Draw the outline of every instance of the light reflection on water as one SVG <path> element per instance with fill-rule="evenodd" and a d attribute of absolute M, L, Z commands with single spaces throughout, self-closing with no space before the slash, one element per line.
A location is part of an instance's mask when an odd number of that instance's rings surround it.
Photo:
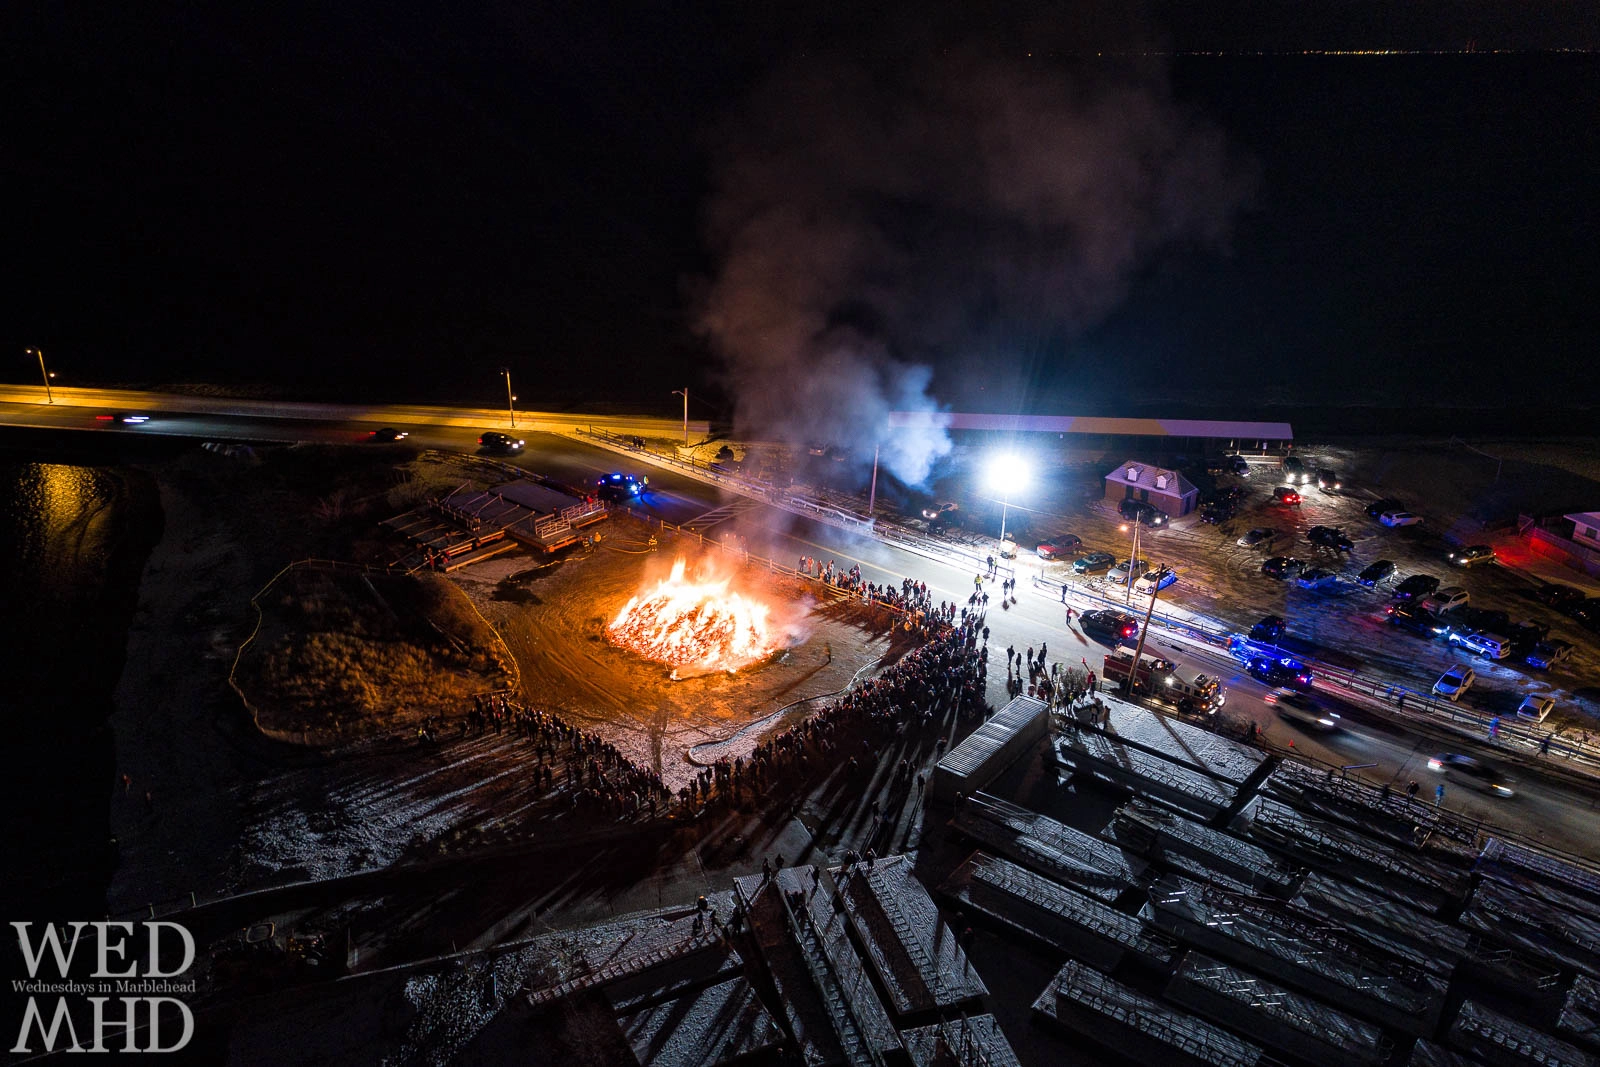
<path fill-rule="evenodd" d="M 6 504 L 0 511 L 0 601 L 24 612 L 11 618 L 24 622 L 23 645 L 31 646 L 32 654 L 18 658 L 13 668 L 27 675 L 59 667 L 58 660 L 71 657 L 61 646 L 93 625 L 84 615 L 95 611 L 104 598 L 108 564 L 124 530 L 118 506 L 126 495 L 122 479 L 111 470 L 50 463 L 0 463 L 0 497 Z"/>

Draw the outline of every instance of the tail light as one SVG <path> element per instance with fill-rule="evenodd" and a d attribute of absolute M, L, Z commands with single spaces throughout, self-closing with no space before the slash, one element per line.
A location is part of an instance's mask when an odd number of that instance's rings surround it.
<path fill-rule="evenodd" d="M 113 415 L 105 414 L 95 416 L 97 421 L 113 421 Z"/>

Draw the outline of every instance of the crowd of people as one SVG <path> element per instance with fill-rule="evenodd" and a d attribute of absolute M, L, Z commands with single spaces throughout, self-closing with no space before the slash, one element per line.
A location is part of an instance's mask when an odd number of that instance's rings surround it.
<path fill-rule="evenodd" d="M 690 811 L 736 803 L 744 796 L 759 797 L 802 785 L 839 766 L 857 770 L 875 765 L 884 741 L 913 729 L 923 731 L 952 713 L 964 721 L 980 718 L 989 710 L 985 697 L 987 668 L 981 616 L 969 613 L 960 624 L 941 626 L 936 634 L 874 678 L 860 684 L 803 721 L 756 746 L 750 756 L 721 761 L 703 770 L 680 794 L 680 802 Z M 916 773 L 905 760 L 901 771 L 908 785 Z"/>
<path fill-rule="evenodd" d="M 571 811 L 603 815 L 611 819 L 646 818 L 665 812 L 672 795 L 655 772 L 635 764 L 597 734 L 584 731 L 555 714 L 528 708 L 502 694 L 480 695 L 469 712 L 460 719 L 459 737 L 509 732 L 531 741 L 536 761 L 532 769 L 535 785 L 549 793 L 557 790 L 557 771 L 562 772 L 561 781 L 571 787 Z M 418 732 L 428 740 L 437 740 L 437 730 L 431 723 Z"/>

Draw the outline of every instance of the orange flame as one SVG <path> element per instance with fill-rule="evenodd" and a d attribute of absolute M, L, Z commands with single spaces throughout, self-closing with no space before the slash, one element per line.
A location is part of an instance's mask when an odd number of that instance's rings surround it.
<path fill-rule="evenodd" d="M 685 559 L 678 558 L 668 578 L 659 582 L 653 592 L 630 599 L 607 630 L 612 642 L 644 657 L 676 668 L 689 667 L 730 672 L 770 655 L 777 645 L 768 630 L 768 606 L 728 591 L 729 580 L 690 581 L 685 578 Z"/>

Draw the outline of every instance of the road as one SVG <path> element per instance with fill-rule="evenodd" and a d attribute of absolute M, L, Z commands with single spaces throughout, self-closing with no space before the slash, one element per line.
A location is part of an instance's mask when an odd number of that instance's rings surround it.
<path fill-rule="evenodd" d="M 966 564 L 933 560 L 729 494 L 679 473 L 646 468 L 651 485 L 636 510 L 699 531 L 709 540 L 737 533 L 751 552 L 784 563 L 808 556 L 843 566 L 860 565 L 866 582 L 897 584 L 906 576 L 927 582 L 934 599 L 965 603 L 974 590 L 974 574 Z M 1228 712 L 1256 720 L 1270 742 L 1335 766 L 1359 768 L 1367 777 L 1403 788 L 1413 777 L 1421 783 L 1419 795 L 1431 800 L 1438 777 L 1426 769 L 1427 757 L 1439 751 L 1459 751 L 1463 745 L 1429 740 L 1407 726 L 1382 719 L 1329 693 L 1317 696 L 1340 714 L 1344 728 L 1332 735 L 1313 736 L 1280 720 L 1263 698 L 1269 689 L 1244 673 L 1237 662 L 1219 653 L 1197 652 L 1156 633 L 1146 646 L 1185 666 L 1219 676 L 1229 691 Z M 309 441 L 380 449 L 367 438 L 375 423 L 369 418 L 300 419 L 192 412 L 166 414 L 140 426 L 120 427 L 96 420 L 96 409 L 0 403 L 0 422 L 56 429 L 260 442 Z M 1589 832 L 1597 798 L 1581 790 L 1523 770 L 1516 799 L 1491 798 L 1454 783 L 1447 785 L 1446 806 L 1562 849 L 1600 856 Z M 1001 606 L 997 580 L 988 583 L 993 648 L 1050 646 L 1052 659 L 1074 663 L 1081 657 L 1097 669 L 1105 649 L 1067 624 L 1056 594 L 1036 592 L 1030 579 L 1043 571 L 1059 576 L 1061 565 L 1043 565 L 1025 555 L 1010 565 L 1019 578 L 1016 604 Z M 519 430 L 528 447 L 508 461 L 574 485 L 592 484 L 601 474 L 628 467 L 623 456 L 554 434 Z M 1163 532 L 1164 558 L 1182 559 L 1202 549 L 1222 558 L 1222 570 L 1253 571 L 1260 554 L 1215 543 L 1228 537 L 1208 527 Z M 404 445 L 476 453 L 479 426 L 395 422 L 411 434 Z M 1471 577 L 1493 589 L 1518 578 L 1479 571 Z M 991 674 L 992 700 L 1003 701 L 1004 671 Z"/>

